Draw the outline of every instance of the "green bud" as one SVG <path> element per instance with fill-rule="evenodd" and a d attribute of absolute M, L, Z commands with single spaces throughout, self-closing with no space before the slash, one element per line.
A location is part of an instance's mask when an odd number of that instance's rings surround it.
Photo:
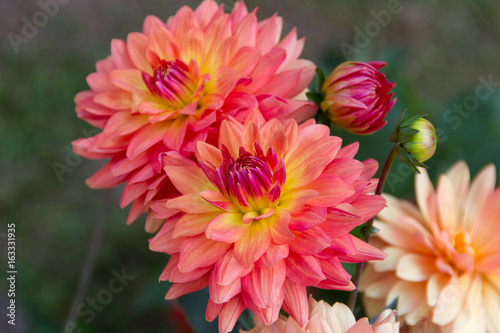
<path fill-rule="evenodd" d="M 413 133 L 412 137 L 408 140 L 408 134 L 404 139 L 400 141 L 404 149 L 411 155 L 413 159 L 422 163 L 423 162 L 431 158 L 435 153 L 437 141 L 436 134 L 433 124 L 429 121 L 423 118 L 419 118 L 411 124 L 403 129 L 400 129 L 400 139 L 403 139 L 406 131 Z"/>

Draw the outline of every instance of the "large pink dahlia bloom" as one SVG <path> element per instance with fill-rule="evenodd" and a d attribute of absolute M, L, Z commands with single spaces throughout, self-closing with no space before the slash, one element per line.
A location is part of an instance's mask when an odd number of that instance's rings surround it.
<path fill-rule="evenodd" d="M 436 191 L 433 187 L 425 170 L 416 177 L 416 197 L 418 206 L 387 196 L 388 208 L 380 213 L 375 225 L 381 230 L 375 239 L 378 246 L 389 255 L 385 261 L 370 264 L 360 286 L 364 291 L 366 308 L 375 314 L 378 303 L 388 303 L 398 297 L 398 311 L 412 332 L 500 332 L 500 188 L 495 190 L 495 169 L 493 165 L 486 166 L 469 186 L 470 177 L 467 165 L 463 162 L 458 162 L 445 174 L 440 176 Z"/>
<path fill-rule="evenodd" d="M 332 306 L 323 301 L 316 302 L 311 296 L 309 299 L 309 317 L 307 322 L 304 326 L 300 326 L 292 317 L 281 316 L 273 325 L 265 325 L 256 318 L 256 327 L 247 333 L 399 333 L 399 322 L 396 322 L 396 310 L 387 309 L 380 313 L 372 325 L 369 324 L 368 318 L 364 317 L 357 321 L 349 308 L 345 305 L 341 303 L 336 303 Z"/>
<path fill-rule="evenodd" d="M 255 112 L 256 118 L 244 125 L 233 119 L 222 122 L 218 147 L 202 142 L 198 143 L 198 164 L 175 153 L 166 154 L 163 160 L 165 171 L 182 196 L 169 200 L 164 208 L 165 214 L 171 216 L 150 243 L 150 249 L 172 255 L 160 279 L 174 282 L 165 298 L 170 299 L 209 286 L 210 296 L 206 316 L 207 320 L 212 320 L 219 316 L 219 331 L 224 332 L 231 330 L 240 313 L 247 307 L 265 324 L 270 324 L 277 320 L 281 306 L 302 326 L 308 319 L 306 285 L 327 289 L 350 290 L 354 288 L 349 275 L 342 267 L 341 262 L 355 262 L 385 258 L 385 253 L 348 234 L 350 230 L 368 220 L 386 205 L 382 197 L 369 194 L 377 183 L 372 177 L 378 168 L 375 160 L 361 162 L 354 159 L 357 148 L 355 144 L 341 148 L 341 138 L 330 136 L 329 128 L 323 125 L 315 125 L 313 119 L 299 126 L 295 120 L 281 121 L 276 119 L 266 122 Z"/>
<path fill-rule="evenodd" d="M 258 107 L 266 118 L 293 118 L 302 121 L 315 114 L 316 107 L 301 94 L 313 78 L 315 66 L 312 62 L 298 58 L 305 42 L 297 39 L 295 28 L 281 41 L 282 19 L 276 15 L 263 21 L 258 22 L 255 12 L 249 13 L 244 3 L 237 3 L 229 15 L 212 0 L 205 0 L 194 12 L 188 7 L 182 8 L 165 23 L 153 15 L 146 18 L 142 32 L 130 33 L 126 41 L 116 39 L 111 42 L 111 56 L 96 63 L 97 72 L 89 75 L 87 81 L 91 90 L 79 93 L 75 98 L 78 117 L 103 130 L 91 138 L 82 138 L 72 142 L 75 153 L 90 159 L 110 158 L 110 162 L 87 180 L 89 186 L 95 188 L 108 188 L 127 181 L 120 203 L 122 207 L 134 202 L 127 222 L 131 223 L 156 200 L 163 200 L 176 194 L 162 169 L 160 154 L 169 151 L 180 151 L 183 156 L 190 156 L 196 149 L 196 141 L 216 142 L 221 119 L 229 115 L 241 121 L 253 109 Z M 161 221 L 155 221 L 153 212 L 149 211 L 145 228 L 151 232 L 158 228 Z"/>

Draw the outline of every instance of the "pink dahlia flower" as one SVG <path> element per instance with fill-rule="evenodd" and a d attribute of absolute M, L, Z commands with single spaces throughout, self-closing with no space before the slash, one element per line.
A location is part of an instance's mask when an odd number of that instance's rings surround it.
<path fill-rule="evenodd" d="M 245 126 L 233 119 L 222 123 L 218 147 L 198 141 L 198 164 L 176 153 L 167 153 L 163 159 L 165 172 L 182 196 L 168 201 L 163 210 L 170 217 L 150 243 L 150 248 L 154 251 L 170 254 L 171 258 L 160 279 L 174 282 L 165 298 L 171 299 L 208 286 L 210 293 L 206 316 L 210 321 L 219 316 L 219 332 L 230 331 L 241 312 L 247 307 L 266 325 L 276 322 L 281 307 L 303 326 L 308 319 L 306 285 L 327 289 L 350 290 L 354 288 L 349 275 L 342 267 L 341 262 L 355 262 L 385 258 L 383 252 L 350 235 L 349 231 L 368 220 L 386 205 L 383 197 L 369 194 L 377 183 L 372 177 L 378 168 L 375 160 L 360 162 L 353 158 L 357 150 L 357 144 L 341 148 L 341 138 L 330 136 L 329 128 L 323 125 L 315 125 L 313 119 L 299 126 L 295 120 L 281 121 L 276 119 L 266 122 L 255 112 L 256 117 Z"/>
<path fill-rule="evenodd" d="M 378 305 L 388 304 L 398 297 L 398 312 L 413 332 L 500 332 L 500 235 L 500 188 L 495 190 L 495 169 L 492 164 L 484 168 L 469 186 L 470 174 L 465 162 L 458 162 L 445 174 L 440 176 L 436 192 L 425 170 L 421 169 L 422 174 L 416 176 L 416 197 L 418 206 L 387 196 L 388 208 L 380 213 L 375 225 L 381 230 L 375 239 L 378 246 L 388 254 L 387 260 L 369 265 L 360 287 L 364 292 L 368 313 L 376 313 Z"/>
<path fill-rule="evenodd" d="M 396 85 L 387 80 L 384 74 L 377 70 L 385 65 L 385 62 L 378 61 L 366 62 L 345 62 L 340 65 L 328 76 L 321 89 L 324 99 L 321 105 L 321 109 L 328 114 L 331 121 L 350 132 L 357 134 L 372 134 L 381 128 L 386 124 L 385 117 L 394 105 L 397 99 L 390 100 L 394 94 L 388 92 Z"/>
<path fill-rule="evenodd" d="M 169 151 L 180 151 L 182 156 L 190 156 L 196 149 L 197 141 L 217 142 L 219 122 L 229 115 L 240 121 L 253 109 L 259 108 L 265 118 L 293 118 L 302 121 L 312 116 L 317 109 L 301 95 L 314 76 L 315 67 L 312 62 L 298 58 L 305 42 L 297 39 L 295 28 L 281 41 L 282 19 L 278 15 L 259 22 L 254 12 L 249 13 L 243 3 L 236 3 L 231 14 L 225 14 L 222 7 L 212 0 L 205 0 L 194 12 L 188 7 L 182 8 L 165 23 L 153 15 L 146 18 L 142 32 L 130 33 L 126 41 L 116 39 L 111 42 L 111 56 L 96 63 L 97 72 L 89 75 L 87 81 L 91 90 L 79 93 L 75 98 L 78 117 L 101 129 L 101 133 L 89 138 L 82 138 L 72 142 L 75 153 L 90 159 L 110 158 L 109 162 L 86 182 L 93 188 L 108 188 L 126 182 L 120 204 L 123 208 L 134 201 L 127 223 L 131 223 L 155 201 L 161 201 L 178 194 L 162 170 L 160 154 Z M 145 228 L 152 232 L 159 227 L 161 220 L 155 220 L 153 211 L 149 211 Z"/>
<path fill-rule="evenodd" d="M 348 307 L 341 303 L 336 303 L 332 306 L 323 301 L 316 302 L 311 296 L 309 299 L 309 317 L 307 323 L 301 327 L 292 317 L 281 316 L 273 325 L 265 325 L 255 317 L 256 327 L 247 333 L 399 333 L 399 322 L 396 322 L 396 310 L 387 309 L 380 313 L 374 323 L 370 326 L 368 319 L 365 317 L 356 322 L 354 315 Z"/>

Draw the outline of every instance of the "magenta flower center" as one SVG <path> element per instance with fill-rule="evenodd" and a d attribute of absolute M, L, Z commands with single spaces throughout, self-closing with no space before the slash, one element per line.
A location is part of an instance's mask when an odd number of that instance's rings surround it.
<path fill-rule="evenodd" d="M 198 73 L 191 73 L 189 66 L 180 59 L 173 61 L 161 60 L 161 65 L 155 69 L 152 77 L 143 71 L 142 76 L 143 80 L 151 93 L 156 96 L 167 102 L 168 105 L 174 108 L 181 108 L 192 102 L 193 96 L 198 89 L 200 82 Z"/>
<path fill-rule="evenodd" d="M 221 150 L 223 158 L 220 167 L 215 170 L 210 178 L 219 191 L 240 207 L 245 212 L 251 211 L 260 212 L 267 208 L 275 208 L 281 193 L 281 188 L 284 184 L 286 179 L 286 173 L 284 162 L 280 160 L 274 149 L 270 148 L 264 153 L 261 147 L 258 143 L 254 143 L 254 150 L 253 154 L 240 147 L 238 158 L 234 159 L 224 145 Z"/>

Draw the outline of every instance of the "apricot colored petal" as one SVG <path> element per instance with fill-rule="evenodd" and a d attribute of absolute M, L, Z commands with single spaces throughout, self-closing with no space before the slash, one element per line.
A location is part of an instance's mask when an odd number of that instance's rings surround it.
<path fill-rule="evenodd" d="M 494 191 L 496 175 L 495 165 L 490 164 L 482 169 L 478 175 L 474 179 L 471 185 L 470 190 L 465 203 L 463 220 L 464 226 L 467 230 L 471 230 L 476 222 L 477 220 L 477 215 L 480 209 L 489 195 Z"/>
<path fill-rule="evenodd" d="M 250 226 L 244 236 L 234 244 L 235 256 L 236 260 L 244 267 L 248 268 L 264 254 L 268 249 L 271 243 L 271 237 L 269 229 L 267 225 L 261 221 L 255 221 L 250 224 Z"/>
<path fill-rule="evenodd" d="M 117 69 L 127 69 L 132 68 L 135 66 L 130 59 L 127 48 L 127 44 L 123 40 L 117 39 L 113 39 L 111 42 L 111 54 L 113 62 Z"/>
<path fill-rule="evenodd" d="M 165 166 L 164 169 L 173 185 L 183 194 L 191 194 L 198 193 L 203 191 L 208 190 L 213 188 L 213 186 L 206 177 L 201 168 L 194 166 Z"/>
<path fill-rule="evenodd" d="M 219 214 L 217 211 L 212 213 L 186 214 L 183 215 L 176 224 L 173 233 L 173 238 L 182 237 L 189 237 L 196 236 L 205 232 L 206 227 L 212 218 Z"/>
<path fill-rule="evenodd" d="M 223 211 L 235 213 L 239 211 L 235 205 L 234 203 L 233 203 L 223 195 L 216 191 L 208 190 L 200 193 L 200 195 L 206 202 Z"/>
<path fill-rule="evenodd" d="M 391 303 L 394 299 L 398 298 L 398 314 L 403 315 L 407 314 L 416 309 L 425 302 L 426 295 L 425 290 L 425 283 L 417 283 L 404 281 L 400 281 L 393 285 L 386 298 L 386 304 Z"/>
<path fill-rule="evenodd" d="M 355 323 L 349 330 L 345 331 L 347 333 L 373 333 L 373 331 L 371 327 L 370 326 L 368 319 L 365 317 L 366 318 L 362 318 Z"/>
<path fill-rule="evenodd" d="M 120 110 L 129 109 L 131 106 L 132 98 L 131 93 L 123 90 L 114 90 L 112 91 L 108 91 L 96 94 L 93 100 L 96 103 L 111 109 L 116 110 Z"/>
<path fill-rule="evenodd" d="M 197 213 L 205 213 L 220 212 L 220 210 L 207 202 L 198 194 L 188 194 L 168 200 L 166 206 L 170 209 L 177 209 L 186 213 L 194 214 Z"/>
<path fill-rule="evenodd" d="M 148 42 L 145 35 L 141 33 L 133 32 L 128 35 L 127 40 L 127 47 L 130 58 L 136 68 L 149 74 L 151 74 L 152 70 L 151 66 L 148 62 L 145 56 Z"/>
<path fill-rule="evenodd" d="M 223 213 L 216 216 L 211 220 L 207 226 L 205 234 L 206 234 L 207 238 L 215 241 L 227 243 L 233 243 L 237 241 L 242 238 L 245 233 L 246 233 L 250 226 L 249 224 L 246 224 L 242 222 L 243 214 L 239 213 Z"/>
<path fill-rule="evenodd" d="M 109 73 L 109 80 L 117 87 L 124 90 L 131 92 L 138 89 L 143 90 L 147 89 L 145 85 L 140 71 L 135 69 L 123 69 L 121 70 L 115 70 Z"/>
<path fill-rule="evenodd" d="M 280 198 L 279 204 L 279 208 L 285 209 L 286 210 L 293 214 L 299 212 L 303 209 L 306 202 L 319 195 L 317 191 L 306 189 L 296 190 L 288 191 L 282 194 Z"/>
<path fill-rule="evenodd" d="M 277 209 L 274 215 L 268 219 L 267 223 L 269 224 L 269 229 L 271 237 L 272 243 L 276 245 L 283 245 L 288 243 L 294 239 L 294 235 L 290 231 L 288 227 L 290 219 L 290 213 L 283 209 Z"/>
<path fill-rule="evenodd" d="M 184 140 L 188 124 L 186 116 L 180 116 L 172 120 L 169 120 L 164 128 L 163 141 L 168 148 L 176 150 L 179 150 Z"/>
<path fill-rule="evenodd" d="M 407 254 L 402 256 L 399 260 L 396 270 L 396 275 L 403 280 L 416 282 L 427 281 L 433 275 L 438 272 L 437 271 L 435 264 L 436 264 L 436 257 L 427 257 L 415 254 Z"/>

